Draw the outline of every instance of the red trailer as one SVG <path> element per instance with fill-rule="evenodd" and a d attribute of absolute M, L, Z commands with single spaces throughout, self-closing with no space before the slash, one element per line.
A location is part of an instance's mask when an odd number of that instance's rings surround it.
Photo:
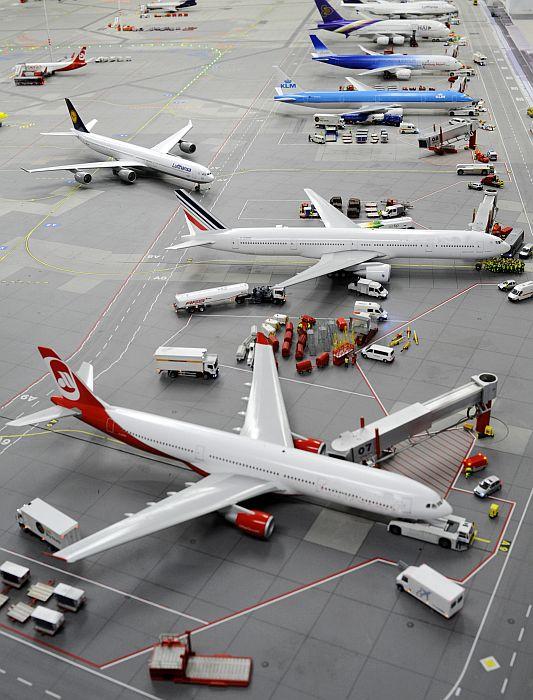
<path fill-rule="evenodd" d="M 321 368 L 325 367 L 329 365 L 329 358 L 330 360 L 329 352 L 324 352 L 322 353 L 316 357 L 316 366 L 317 368 Z"/>
<path fill-rule="evenodd" d="M 346 319 L 342 317 L 340 317 L 336 319 L 336 324 L 339 330 L 342 332 L 346 331 L 348 325 Z"/>
<path fill-rule="evenodd" d="M 302 360 L 304 355 L 304 351 L 305 347 L 302 343 L 298 342 L 296 347 L 295 358 L 298 361 Z"/>
<path fill-rule="evenodd" d="M 273 348 L 273 352 L 277 352 L 279 348 L 279 341 L 275 334 L 271 333 L 270 335 L 269 333 L 268 339 Z"/>
<path fill-rule="evenodd" d="M 291 344 L 289 341 L 285 340 L 282 345 L 282 348 L 281 353 L 283 358 L 287 358 L 290 356 L 291 352 Z"/>
<path fill-rule="evenodd" d="M 298 374 L 302 375 L 306 373 L 311 373 L 313 369 L 313 367 L 311 361 L 307 359 L 307 360 L 300 361 L 296 363 L 296 370 Z"/>

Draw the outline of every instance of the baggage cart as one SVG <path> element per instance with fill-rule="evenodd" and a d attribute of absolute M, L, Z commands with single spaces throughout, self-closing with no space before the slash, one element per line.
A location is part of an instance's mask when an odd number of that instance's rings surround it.
<path fill-rule="evenodd" d="M 312 372 L 313 368 L 311 361 L 307 359 L 308 360 L 303 360 L 296 363 L 296 369 L 297 373 L 301 375 Z"/>
<path fill-rule="evenodd" d="M 67 610 L 74 612 L 77 612 L 86 600 L 85 592 L 81 589 L 61 583 L 54 588 L 54 595 L 56 599 L 57 605 L 60 609 Z"/>
<path fill-rule="evenodd" d="M 63 626 L 65 618 L 62 612 L 54 610 L 41 606 L 37 606 L 33 611 L 31 615 L 35 630 L 43 634 L 47 634 L 51 636 L 55 635 L 59 629 Z"/>
<path fill-rule="evenodd" d="M 323 368 L 329 365 L 329 358 L 330 360 L 329 352 L 323 352 L 317 356 L 316 359 L 316 364 L 317 368 Z"/>
<path fill-rule="evenodd" d="M 19 589 L 30 579 L 30 572 L 29 568 L 19 565 L 9 561 L 5 561 L 0 567 L 0 576 L 4 584 Z"/>

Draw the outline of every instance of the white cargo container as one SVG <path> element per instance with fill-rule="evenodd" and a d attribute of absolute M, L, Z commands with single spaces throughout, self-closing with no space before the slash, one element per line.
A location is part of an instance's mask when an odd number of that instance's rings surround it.
<path fill-rule="evenodd" d="M 403 520 L 393 520 L 389 522 L 388 529 L 392 534 L 401 535 L 436 544 L 444 548 L 460 551 L 468 549 L 475 536 L 475 524 L 468 521 L 462 516 L 451 515 L 444 518 L 439 518 L 430 522 L 418 521 L 414 522 Z"/>
<path fill-rule="evenodd" d="M 174 306 L 176 312 L 186 310 L 191 313 L 196 311 L 203 312 L 207 308 L 214 305 L 219 304 L 236 302 L 240 298 L 246 297 L 249 293 L 249 285 L 245 283 L 206 289 L 180 294 L 176 294 Z"/>
<path fill-rule="evenodd" d="M 388 296 L 388 292 L 379 281 L 378 282 L 364 278 L 359 278 L 356 283 L 351 283 L 348 285 L 348 289 L 357 293 L 380 298 L 385 298 Z"/>
<path fill-rule="evenodd" d="M 59 583 L 54 590 L 54 594 L 59 608 L 68 610 L 74 612 L 78 611 L 81 606 L 85 603 L 86 599 L 84 590 L 63 583 Z"/>
<path fill-rule="evenodd" d="M 216 378 L 219 372 L 218 359 L 218 355 L 214 354 L 209 354 L 206 348 L 193 348 L 161 346 L 154 353 L 155 370 L 159 373 L 166 372 L 170 378 L 181 376 L 192 376 L 200 378 Z"/>
<path fill-rule="evenodd" d="M 17 520 L 20 528 L 29 531 L 55 548 L 60 549 L 78 541 L 81 536 L 78 522 L 62 512 L 37 497 L 17 510 Z"/>
<path fill-rule="evenodd" d="M 31 616 L 35 629 L 39 632 L 53 636 L 63 625 L 65 619 L 63 613 L 56 610 L 50 609 L 43 606 L 37 606 Z"/>
<path fill-rule="evenodd" d="M 5 561 L 0 567 L 0 577 L 3 583 L 12 587 L 19 589 L 30 579 L 30 569 L 26 567 L 19 565 L 9 561 Z"/>
<path fill-rule="evenodd" d="M 314 120 L 315 126 L 319 127 L 324 126 L 334 126 L 338 128 L 344 128 L 345 124 L 344 119 L 342 115 L 334 114 L 322 113 L 318 113 L 314 115 Z"/>
<path fill-rule="evenodd" d="M 395 578 L 398 590 L 407 592 L 448 619 L 456 614 L 463 606 L 465 589 L 461 586 L 425 564 L 418 566 L 409 566 Z"/>

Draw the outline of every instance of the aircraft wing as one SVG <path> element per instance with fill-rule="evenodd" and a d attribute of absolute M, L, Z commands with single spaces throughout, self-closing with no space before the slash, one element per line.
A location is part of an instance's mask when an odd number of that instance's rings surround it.
<path fill-rule="evenodd" d="M 281 390 L 273 352 L 271 346 L 260 332 L 255 347 L 252 385 L 247 405 L 245 420 L 240 434 L 250 438 L 261 440 L 287 447 L 293 447 L 293 441 L 286 410 Z"/>
<path fill-rule="evenodd" d="M 404 68 L 408 69 L 412 69 L 412 66 L 398 64 L 393 66 L 384 66 L 362 72 L 358 75 L 367 75 L 385 72 L 388 71 L 392 72 L 398 69 Z"/>
<path fill-rule="evenodd" d="M 380 257 L 380 253 L 376 251 L 357 251 L 340 251 L 324 254 L 317 263 L 309 268 L 278 284 L 275 286 L 284 288 L 347 268 L 365 263 Z"/>
<path fill-rule="evenodd" d="M 275 485 L 257 478 L 236 474 L 212 474 L 176 493 L 172 493 L 162 500 L 77 542 L 57 552 L 53 556 L 71 563 L 96 554 L 178 524 L 221 509 L 247 499 L 276 490 Z"/>
<path fill-rule="evenodd" d="M 400 108 L 403 106 L 399 104 L 376 104 L 370 105 L 362 105 L 353 110 L 354 112 L 368 114 L 378 113 L 379 114 L 384 113 L 391 109 L 396 108 Z M 344 114 L 348 114 L 351 112 L 347 112 Z"/>
<path fill-rule="evenodd" d="M 126 168 L 134 167 L 139 168 L 146 167 L 143 163 L 132 160 L 115 160 L 111 161 L 102 161 L 71 164 L 33 169 L 22 168 L 25 172 L 32 173 L 38 172 L 59 171 L 67 170 L 74 172 L 88 169 L 111 168 L 123 167 Z"/>
<path fill-rule="evenodd" d="M 189 120 L 188 124 L 179 131 L 165 139 L 159 143 L 152 147 L 152 149 L 161 153 L 169 153 L 185 136 L 193 127 L 192 121 Z"/>
<path fill-rule="evenodd" d="M 357 227 L 357 225 L 340 211 L 312 190 L 307 188 L 308 189 L 303 189 L 318 212 L 321 219 L 327 228 L 346 228 Z"/>

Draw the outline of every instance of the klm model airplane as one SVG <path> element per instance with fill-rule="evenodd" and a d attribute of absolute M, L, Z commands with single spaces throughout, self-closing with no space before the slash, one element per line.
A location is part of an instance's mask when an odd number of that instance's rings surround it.
<path fill-rule="evenodd" d="M 391 77 L 400 80 L 409 80 L 413 71 L 444 72 L 458 71 L 464 68 L 463 64 L 453 56 L 443 55 L 429 55 L 415 54 L 411 55 L 397 54 L 386 55 L 374 52 L 359 46 L 363 54 L 334 54 L 316 35 L 312 34 L 310 37 L 315 50 L 312 54 L 312 59 L 319 62 L 350 69 L 365 69 L 360 75 L 375 74 L 383 73 L 386 78 Z"/>
<path fill-rule="evenodd" d="M 478 103 L 481 98 L 473 98 L 456 90 L 428 90 L 390 89 L 375 90 L 348 77 L 346 79 L 351 87 L 334 91 L 306 91 L 299 88 L 294 81 L 278 71 L 283 76 L 279 85 L 275 87 L 274 101 L 316 109 L 344 110 L 355 109 L 367 113 L 388 111 L 388 109 L 402 107 L 405 113 L 416 113 L 430 110 L 436 113 L 449 112 L 460 107 L 467 107 Z"/>

